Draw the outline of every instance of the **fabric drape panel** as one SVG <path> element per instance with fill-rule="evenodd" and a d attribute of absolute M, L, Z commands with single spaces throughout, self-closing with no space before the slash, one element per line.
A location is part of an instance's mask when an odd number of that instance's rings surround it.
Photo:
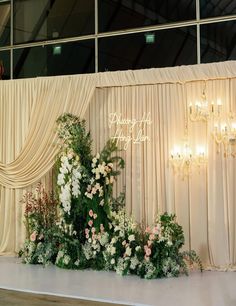
<path fill-rule="evenodd" d="M 82 116 L 89 102 L 94 89 L 93 83 L 88 80 L 89 76 L 82 79 L 81 77 L 75 78 L 68 77 L 48 78 L 24 80 L 5 82 L 0 82 L 0 122 L 1 126 L 0 133 L 1 145 L 0 162 L 0 253 L 8 254 L 17 251 L 24 240 L 23 211 L 22 205 L 19 203 L 25 188 L 30 189 L 30 186 L 38 181 L 50 183 L 50 175 L 48 173 L 52 166 L 57 153 L 55 127 L 56 129 L 55 121 L 59 115 L 65 112 L 70 112 Z"/>
<path fill-rule="evenodd" d="M 27 186 L 40 179 L 43 175 L 49 171 L 53 164 L 55 156 L 57 152 L 55 128 L 56 128 L 55 122 L 58 116 L 65 112 L 71 112 L 82 116 L 86 108 L 95 87 L 91 81 L 87 78 L 57 77 L 59 78 L 46 78 L 23 81 L 3 82 L 2 91 L 2 101 L 3 105 L 8 103 L 8 99 L 4 95 L 5 91 L 11 91 L 17 94 L 18 90 L 22 90 L 22 84 L 25 85 L 23 95 L 29 95 L 32 102 L 32 109 L 30 113 L 28 132 L 25 136 L 25 140 L 24 145 L 18 155 L 13 157 L 16 158 L 10 162 L 6 159 L 6 163 L 0 163 L 0 179 L 1 185 L 11 188 L 19 188 Z M 2 120 L 3 124 L 8 115 L 4 110 L 1 114 L 6 117 Z M 7 140 L 6 145 L 8 146 L 11 144 Z M 14 112 L 14 107 L 8 113 Z M 24 131 L 19 130 L 22 134 Z M 24 108 L 22 116 L 24 115 Z M 9 135 L 6 136 L 8 140 Z M 26 119 L 23 117 L 22 120 Z"/>
<path fill-rule="evenodd" d="M 187 105 L 200 99 L 205 84 L 207 99 L 210 103 L 220 98 L 225 112 L 232 111 L 236 113 L 236 62 L 219 63 L 157 69 L 151 69 L 134 71 L 110 72 L 87 75 L 5 81 L 0 81 L 0 139 L 1 143 L 0 156 L 0 254 L 14 253 L 18 250 L 24 238 L 24 232 L 22 220 L 22 206 L 19 201 L 25 189 L 33 188 L 34 184 L 41 179 L 49 186 L 51 178 L 50 171 L 57 153 L 55 127 L 55 122 L 58 116 L 65 112 L 70 112 L 86 119 L 94 141 L 94 152 L 99 151 L 110 137 L 114 135 L 116 129 L 115 125 L 110 128 L 108 122 L 109 114 L 116 112 L 124 118 L 142 118 L 143 114 L 151 114 L 152 125 L 145 125 L 143 133 L 151 139 L 140 144 L 129 144 L 127 150 L 120 152 L 126 161 L 126 166 L 115 187 L 115 194 L 119 194 L 125 186 L 127 211 L 133 214 L 138 221 L 150 225 L 157 213 L 167 211 L 176 214 L 178 221 L 183 227 L 186 240 L 185 249 L 193 248 L 197 251 L 206 266 L 227 269 L 235 269 L 236 256 L 235 251 L 236 212 L 235 207 L 235 161 L 233 157 L 225 158 L 222 151 L 219 152 L 212 136 L 214 122 L 190 122 L 187 115 Z M 169 160 L 171 151 L 175 145 L 182 145 L 185 137 L 194 150 L 198 145 L 208 149 L 208 164 L 204 169 L 194 171 L 189 178 L 184 179 L 173 173 Z M 129 129 L 125 126 L 121 129 L 127 134 Z"/>
<path fill-rule="evenodd" d="M 212 134 L 215 122 L 189 122 L 187 108 L 189 103 L 193 103 L 201 98 L 202 92 L 205 85 L 205 81 L 195 81 L 184 84 L 165 84 L 113 87 L 97 89 L 86 113 L 86 118 L 94 140 L 94 153 L 100 151 L 108 139 L 115 134 L 115 129 L 109 128 L 109 114 L 114 113 L 122 114 L 122 118 L 142 118 L 143 114 L 150 112 L 152 124 L 145 129 L 145 134 L 150 136 L 151 140 L 140 145 L 131 144 L 122 154 L 126 162 L 126 167 L 116 185 L 116 196 L 125 188 L 127 211 L 133 214 L 138 221 L 145 224 L 152 224 L 157 213 L 166 211 L 176 214 L 178 222 L 183 226 L 185 235 L 185 249 L 194 249 L 198 252 L 206 267 L 212 267 L 220 269 L 235 269 L 235 182 L 235 158 L 224 159 L 223 152 L 218 153 Z M 204 147 L 208 152 L 208 166 L 193 170 L 189 178 L 174 175 L 169 161 L 171 149 L 176 145 L 183 145 L 186 138 L 194 151 L 198 147 Z M 236 94 L 235 79 L 226 79 L 224 80 L 211 80 L 206 82 L 206 94 L 209 102 L 221 100 L 227 113 L 236 107 L 234 98 Z M 123 128 L 124 134 L 128 134 L 127 128 Z"/>

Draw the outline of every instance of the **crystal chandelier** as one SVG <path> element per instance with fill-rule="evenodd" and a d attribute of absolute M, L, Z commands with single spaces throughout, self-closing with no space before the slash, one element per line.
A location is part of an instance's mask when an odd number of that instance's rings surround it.
<path fill-rule="evenodd" d="M 221 147 L 223 147 L 224 156 L 226 157 L 229 156 L 236 157 L 236 120 L 234 115 L 233 115 L 231 111 L 225 123 L 215 123 L 213 134 L 213 136 L 218 148 L 218 154 L 220 151 Z"/>
<path fill-rule="evenodd" d="M 207 121 L 211 118 L 220 118 L 222 109 L 222 104 L 220 99 L 218 99 L 216 104 L 213 102 L 209 104 L 206 97 L 206 83 L 205 81 L 204 86 L 204 87 L 200 101 L 196 101 L 194 105 L 191 102 L 189 105 L 189 117 L 191 121 Z"/>
<path fill-rule="evenodd" d="M 195 153 L 194 154 L 187 141 L 186 141 L 182 147 L 176 147 L 171 153 L 170 163 L 171 163 L 174 173 L 179 175 L 183 178 L 190 175 L 194 169 L 198 169 L 198 170 L 207 163 L 207 159 L 205 151 L 203 147 L 198 147 Z"/>

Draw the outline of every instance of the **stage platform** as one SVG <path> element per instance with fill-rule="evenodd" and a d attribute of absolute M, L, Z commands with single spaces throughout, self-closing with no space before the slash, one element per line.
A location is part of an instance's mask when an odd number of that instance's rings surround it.
<path fill-rule="evenodd" d="M 126 305 L 186 306 L 236 306 L 236 292 L 235 288 L 236 280 L 236 272 L 219 272 L 213 271 L 195 272 L 191 272 L 189 276 L 182 276 L 178 278 L 161 279 L 153 280 L 145 280 L 141 279 L 136 276 L 130 276 L 122 277 L 113 272 L 95 271 L 88 270 L 84 271 L 73 271 L 60 269 L 54 266 L 43 267 L 39 265 L 26 265 L 21 263 L 20 259 L 13 257 L 6 257 L 0 256 L 0 288 L 33 293 L 38 293 L 96 301 L 115 303 Z"/>

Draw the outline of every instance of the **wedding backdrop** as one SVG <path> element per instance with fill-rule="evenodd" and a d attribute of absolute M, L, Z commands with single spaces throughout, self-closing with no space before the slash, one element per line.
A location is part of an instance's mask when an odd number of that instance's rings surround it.
<path fill-rule="evenodd" d="M 87 120 L 87 127 L 91 132 L 95 152 L 100 151 L 109 138 L 120 136 L 118 145 L 125 150 L 121 154 L 126 162 L 126 166 L 115 187 L 117 195 L 125 187 L 127 212 L 133 214 L 136 220 L 145 224 L 152 224 L 155 215 L 166 211 L 176 214 L 178 222 L 183 226 L 186 240 L 185 249 L 195 249 L 206 267 L 229 269 L 235 269 L 236 258 L 235 219 L 235 158 L 231 156 L 225 157 L 223 150 L 219 151 L 211 134 L 213 127 L 205 122 L 190 122 L 188 115 L 188 105 L 201 98 L 203 87 L 210 103 L 221 99 L 225 112 L 236 112 L 236 62 L 227 62 L 170 68 L 117 72 L 107 72 L 98 74 L 4 81 L 0 82 L 0 138 L 1 142 L 0 157 L 0 254 L 5 255 L 17 252 L 24 241 L 23 208 L 20 202 L 23 192 L 30 189 L 40 180 L 47 186 L 51 186 L 52 178 L 51 170 L 58 150 L 56 144 L 55 121 L 62 113 L 69 112 Z M 187 134 L 190 146 L 200 145 L 206 148 L 208 162 L 205 167 L 194 169 L 190 175 L 184 178 L 174 173 L 170 163 L 171 151 L 175 145 L 180 143 Z M 138 122 L 132 126 L 128 119 L 134 119 Z M 136 135 L 135 139 L 126 138 L 131 135 Z"/>

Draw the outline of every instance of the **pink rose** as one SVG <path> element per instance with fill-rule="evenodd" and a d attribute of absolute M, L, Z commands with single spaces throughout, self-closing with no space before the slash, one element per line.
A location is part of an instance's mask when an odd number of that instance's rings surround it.
<path fill-rule="evenodd" d="M 37 233 L 34 231 L 30 236 L 30 241 L 34 242 L 36 239 Z"/>
<path fill-rule="evenodd" d="M 151 249 L 149 248 L 148 247 L 145 251 L 146 255 L 149 256 L 151 255 Z"/>
<path fill-rule="evenodd" d="M 153 229 L 153 234 L 158 234 L 159 232 L 159 227 L 157 226 L 156 225 Z"/>
<path fill-rule="evenodd" d="M 94 210 L 90 209 L 89 214 L 90 217 L 93 217 L 93 211 Z"/>
<path fill-rule="evenodd" d="M 89 229 L 87 227 L 85 230 L 85 231 L 86 236 L 89 232 Z"/>
<path fill-rule="evenodd" d="M 151 259 L 146 255 L 145 254 L 144 258 L 147 262 L 148 261 Z"/>
<path fill-rule="evenodd" d="M 154 234 L 150 234 L 149 238 L 150 240 L 154 240 L 155 239 L 155 235 Z"/>
<path fill-rule="evenodd" d="M 148 240 L 147 244 L 148 242 L 148 246 L 149 248 L 152 244 L 152 241 Z"/>
<path fill-rule="evenodd" d="M 151 230 L 150 227 L 148 227 L 145 229 L 145 233 L 150 233 Z"/>
<path fill-rule="evenodd" d="M 88 223 L 88 224 L 91 228 L 93 224 L 93 221 L 91 219 Z"/>
<path fill-rule="evenodd" d="M 86 239 L 90 238 L 89 237 L 88 233 L 87 235 L 86 233 Z"/>

